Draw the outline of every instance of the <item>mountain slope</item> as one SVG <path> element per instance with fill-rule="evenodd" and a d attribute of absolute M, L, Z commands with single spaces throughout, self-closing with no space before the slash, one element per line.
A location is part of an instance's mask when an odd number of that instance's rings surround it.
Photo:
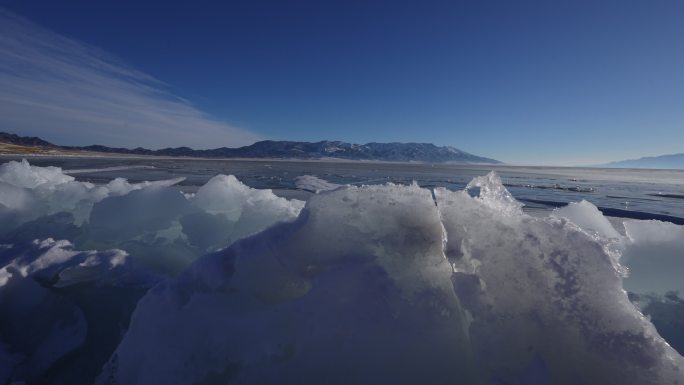
<path fill-rule="evenodd" d="M 58 147 L 51 143 L 41 139 L 37 137 L 24 137 L 13 134 L 2 132 L 0 132 L 0 143 L 10 144 L 14 145 L 23 146 L 52 147 Z"/>
<path fill-rule="evenodd" d="M 383 161 L 443 163 L 477 163 L 496 164 L 501 162 L 493 159 L 477 156 L 450 146 L 438 146 L 427 143 L 369 143 L 362 145 L 338 141 L 303 142 L 289 141 L 274 141 L 270 140 L 257 142 L 251 145 L 238 148 L 230 148 L 224 147 L 205 150 L 196 150 L 186 147 L 168 148 L 157 150 L 151 150 L 143 148 L 128 149 L 124 148 L 112 148 L 100 145 L 95 145 L 82 147 L 66 146 L 58 146 L 38 138 L 28 138 L 10 134 L 0 133 L 0 143 L 62 150 L 71 152 L 76 151 L 117 154 L 171 156 L 214 158 L 275 158 L 298 159 L 316 159 L 331 158 L 351 160 L 370 160 Z"/>
<path fill-rule="evenodd" d="M 644 157 L 637 159 L 612 162 L 602 165 L 604 167 L 627 168 L 651 168 L 674 169 L 684 169 L 684 153 L 680 153 L 678 154 L 673 154 L 649 157 Z"/>
<path fill-rule="evenodd" d="M 338 141 L 304 142 L 280 141 L 261 141 L 248 146 L 235 149 L 227 149 L 207 150 L 214 155 L 225 155 L 251 158 L 272 157 L 306 159 L 335 158 L 357 160 L 404 161 L 415 161 L 440 163 L 448 162 L 485 163 L 500 163 L 499 161 L 470 154 L 452 147 L 438 147 L 433 144 L 421 143 L 370 143 L 362 145 Z"/>

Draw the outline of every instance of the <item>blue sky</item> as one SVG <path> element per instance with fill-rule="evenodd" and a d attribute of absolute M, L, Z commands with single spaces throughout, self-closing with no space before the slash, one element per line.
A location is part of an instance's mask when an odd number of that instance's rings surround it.
<path fill-rule="evenodd" d="M 0 123 L 8 130 L 24 134 L 37 134 L 59 143 L 161 147 L 169 145 L 208 147 L 239 145 L 263 138 L 313 141 L 333 139 L 362 143 L 372 141 L 413 141 L 455 146 L 463 150 L 517 164 L 577 165 L 684 151 L 684 2 L 679 0 L 509 1 L 216 1 L 171 2 L 0 0 L 0 6 L 7 11 L 1 18 L 0 67 Z M 65 79 L 80 86 L 64 87 Z M 1 89 L 16 89 L 12 95 Z M 79 115 L 79 100 L 85 110 Z"/>

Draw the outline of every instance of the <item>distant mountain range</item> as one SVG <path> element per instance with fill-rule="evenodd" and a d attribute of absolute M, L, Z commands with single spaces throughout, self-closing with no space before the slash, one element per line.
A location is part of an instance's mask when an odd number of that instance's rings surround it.
<path fill-rule="evenodd" d="M 625 168 L 642 168 L 665 169 L 684 169 L 684 153 L 673 154 L 649 157 L 644 157 L 637 159 L 612 162 L 601 165 L 602 167 Z"/>
<path fill-rule="evenodd" d="M 124 148 L 115 148 L 99 145 L 81 147 L 67 146 L 58 146 L 36 137 L 22 137 L 17 135 L 0 132 L 0 143 L 18 146 L 33 147 L 52 152 L 66 152 L 70 153 L 79 152 L 117 154 L 209 158 L 272 158 L 295 159 L 317 159 L 332 158 L 350 160 L 367 160 L 405 162 L 456 163 L 500 164 L 500 161 L 471 154 L 450 146 L 438 146 L 427 143 L 369 143 L 361 145 L 338 141 L 303 142 L 289 141 L 260 141 L 248 146 L 233 148 L 222 147 L 214 149 L 202 150 L 196 150 L 186 147 L 168 148 L 157 150 L 141 148 L 130 149 Z"/>
<path fill-rule="evenodd" d="M 0 143 L 12 144 L 15 145 L 26 146 L 49 147 L 58 147 L 51 143 L 41 139 L 37 137 L 24 137 L 13 134 L 5 133 L 0 131 Z"/>

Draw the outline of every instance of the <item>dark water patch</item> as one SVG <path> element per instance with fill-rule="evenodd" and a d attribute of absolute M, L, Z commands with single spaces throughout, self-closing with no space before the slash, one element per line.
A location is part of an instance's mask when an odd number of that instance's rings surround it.
<path fill-rule="evenodd" d="M 644 194 L 646 195 L 658 197 L 663 198 L 682 199 L 684 199 L 684 195 L 678 194 L 672 194 L 667 193 L 663 194 Z"/>
<path fill-rule="evenodd" d="M 534 189 L 551 190 L 567 191 L 571 192 L 590 193 L 594 192 L 596 190 L 592 187 L 588 186 L 565 186 L 557 184 L 549 185 L 520 184 L 516 184 L 504 183 L 504 187 L 513 187 Z"/>
<path fill-rule="evenodd" d="M 624 196 L 610 195 L 606 195 L 606 198 L 618 199 L 630 201 L 641 201 L 656 202 L 660 202 L 660 200 L 656 199 L 647 198 L 631 197 Z M 645 194 L 648 195 L 652 195 L 650 194 Z"/>
<path fill-rule="evenodd" d="M 633 219 L 646 220 L 657 220 L 662 221 L 669 222 L 680 225 L 684 225 L 684 218 L 663 214 L 655 213 L 651 213 L 636 211 L 626 210 L 615 208 L 597 207 L 604 215 L 609 216 Z"/>
<path fill-rule="evenodd" d="M 517 200 L 527 203 L 531 203 L 545 206 L 547 207 L 558 208 L 566 206 L 569 202 L 561 202 L 557 201 L 545 200 L 526 198 L 522 198 L 516 197 Z"/>

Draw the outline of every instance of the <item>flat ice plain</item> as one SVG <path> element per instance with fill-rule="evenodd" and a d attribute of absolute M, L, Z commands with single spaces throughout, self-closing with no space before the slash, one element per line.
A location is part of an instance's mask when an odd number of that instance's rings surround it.
<path fill-rule="evenodd" d="M 135 159 L 5 158 L 0 171 L 0 383 L 66 384 L 684 384 L 684 302 L 679 295 L 684 289 L 684 171 L 521 168 L 413 164 Z"/>

